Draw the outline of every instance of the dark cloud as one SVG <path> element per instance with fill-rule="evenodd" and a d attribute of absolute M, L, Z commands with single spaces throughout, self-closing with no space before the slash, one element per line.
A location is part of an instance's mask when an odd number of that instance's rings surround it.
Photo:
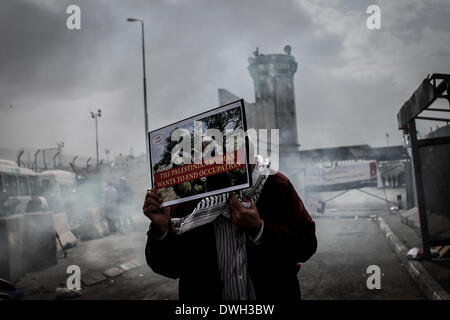
<path fill-rule="evenodd" d="M 139 25 L 126 22 L 128 16 L 145 19 L 147 71 L 151 130 L 217 105 L 217 88 L 225 88 L 253 102 L 253 84 L 247 70 L 247 59 L 257 45 L 262 53 L 280 53 L 285 44 L 290 44 L 300 67 L 295 78 L 300 143 L 308 148 L 363 143 L 378 145 L 385 143 L 384 132 L 390 132 L 394 143 L 400 143 L 400 134 L 396 127 L 396 112 L 427 73 L 448 71 L 443 62 L 449 59 L 448 14 L 450 9 L 446 1 L 379 1 L 382 11 L 383 31 L 368 31 L 365 26 L 365 10 L 372 1 L 335 1 L 319 0 L 285 1 L 251 0 L 240 1 L 174 0 L 145 1 L 93 0 L 86 1 L 8 0 L 2 2 L 0 13 L 0 147 L 47 147 L 65 140 L 66 152 L 94 155 L 93 124 L 88 111 L 102 107 L 104 114 L 99 123 L 101 151 L 108 147 L 114 154 L 128 152 L 131 146 L 137 153 L 144 150 L 142 83 L 142 68 Z M 72 3 L 80 5 L 82 12 L 82 29 L 78 31 L 67 30 L 65 8 Z"/>

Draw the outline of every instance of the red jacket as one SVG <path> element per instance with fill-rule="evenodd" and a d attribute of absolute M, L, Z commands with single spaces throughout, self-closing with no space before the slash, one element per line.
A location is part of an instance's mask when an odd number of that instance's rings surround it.
<path fill-rule="evenodd" d="M 264 229 L 259 244 L 255 245 L 251 241 L 247 241 L 247 252 L 248 270 L 254 284 L 257 300 L 284 301 L 300 300 L 301 295 L 297 274 L 299 270 L 297 263 L 306 261 L 315 253 L 317 246 L 317 240 L 315 234 L 315 224 L 289 180 L 283 175 L 278 173 L 269 177 L 264 186 L 256 205 L 260 215 L 264 222 Z M 179 300 L 216 301 L 221 299 L 222 287 L 218 266 L 214 230 L 212 224 L 207 224 L 178 235 L 170 231 L 166 240 L 155 240 L 151 233 L 158 230 L 149 229 L 146 250 L 146 256 L 147 262 L 154 272 L 174 279 L 179 278 Z M 191 212 L 198 202 L 194 201 L 171 207 L 171 216 L 176 217 L 183 216 Z"/>

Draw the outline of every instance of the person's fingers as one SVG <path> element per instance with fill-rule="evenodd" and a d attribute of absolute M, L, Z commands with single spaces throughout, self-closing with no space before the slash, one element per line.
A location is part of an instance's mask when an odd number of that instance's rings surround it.
<path fill-rule="evenodd" d="M 149 219 L 153 221 L 156 220 L 155 217 L 157 214 L 158 213 L 150 212 L 148 214 L 148 218 L 151 218 Z"/>
<path fill-rule="evenodd" d="M 154 189 L 147 189 L 147 195 L 153 194 L 151 195 L 157 195 L 157 190 L 153 188 Z"/>
<path fill-rule="evenodd" d="M 170 216 L 170 207 L 163 207 L 162 210 L 162 214 L 169 216 Z"/>
<path fill-rule="evenodd" d="M 255 211 L 253 209 L 249 209 L 243 208 L 244 209 L 240 210 L 240 215 L 243 216 L 250 216 L 255 214 Z"/>
<path fill-rule="evenodd" d="M 152 204 L 157 207 L 160 207 L 162 210 L 161 202 L 160 202 L 156 199 L 152 197 L 148 196 L 150 197 L 146 198 L 145 203 L 144 201 L 143 210 L 146 206 L 147 207 Z"/>
<path fill-rule="evenodd" d="M 228 200 L 228 204 L 229 204 L 231 209 L 233 210 L 235 208 L 234 201 L 233 196 L 234 198 L 234 194 L 233 194 L 229 196 Z"/>
<path fill-rule="evenodd" d="M 231 211 L 231 215 L 234 219 L 239 220 L 241 218 L 241 214 L 239 210 L 233 208 Z"/>
<path fill-rule="evenodd" d="M 157 199 L 161 198 L 161 191 L 158 189 L 148 189 L 147 192 L 148 195 Z"/>
<path fill-rule="evenodd" d="M 153 214 L 158 213 L 157 209 L 152 205 L 151 205 L 147 207 L 143 210 L 144 216 L 145 214 L 148 218 L 150 214 Z"/>
<path fill-rule="evenodd" d="M 234 224 L 236 224 L 238 220 L 237 215 L 235 210 L 232 210 L 231 215 L 231 219 Z"/>
<path fill-rule="evenodd" d="M 160 194 L 160 193 L 153 189 L 149 190 L 148 190 L 146 195 L 146 199 L 151 198 L 155 199 L 157 201 L 162 202 L 162 198 Z"/>
<path fill-rule="evenodd" d="M 234 200 L 236 197 L 234 193 L 231 193 L 229 196 L 228 201 L 230 205 L 233 205 Z"/>
<path fill-rule="evenodd" d="M 231 202 L 232 200 L 231 204 L 235 209 L 240 211 L 244 208 L 240 200 L 233 194 L 232 197 Z"/>
<path fill-rule="evenodd" d="M 248 203 L 253 204 L 253 203 L 250 199 L 245 196 L 243 196 L 243 200 Z"/>
<path fill-rule="evenodd" d="M 163 202 L 161 191 L 160 189 L 152 189 L 156 195 L 158 199 L 159 202 Z"/>
<path fill-rule="evenodd" d="M 148 211 L 143 211 L 143 213 L 147 218 L 151 219 L 151 213 Z"/>
<path fill-rule="evenodd" d="M 149 205 L 144 208 L 143 207 L 143 212 L 150 212 L 159 214 L 163 214 L 163 209 L 160 208 L 159 205 L 149 204 Z"/>
<path fill-rule="evenodd" d="M 160 202 L 156 200 L 153 198 L 149 197 L 147 201 L 146 202 L 146 206 L 152 205 L 161 210 L 163 208 Z"/>
<path fill-rule="evenodd" d="M 254 204 L 251 200 L 244 196 L 243 199 L 244 200 L 244 204 L 242 204 L 243 207 L 248 210 L 250 209 L 251 210 L 256 210 L 256 206 Z"/>
<path fill-rule="evenodd" d="M 150 218 L 150 212 L 151 214 L 150 210 L 143 210 L 143 214 L 148 218 Z"/>

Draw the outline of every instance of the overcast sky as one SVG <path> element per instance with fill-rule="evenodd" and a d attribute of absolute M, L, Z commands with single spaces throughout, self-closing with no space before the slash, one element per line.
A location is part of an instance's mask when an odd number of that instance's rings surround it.
<path fill-rule="evenodd" d="M 126 22 L 127 16 L 145 19 L 149 120 L 151 130 L 217 106 L 217 88 L 225 88 L 250 102 L 254 101 L 253 82 L 247 70 L 248 60 L 257 45 L 261 53 L 282 53 L 284 45 L 289 44 L 298 63 L 298 72 L 294 75 L 299 141 L 305 149 L 357 144 L 386 145 L 386 131 L 391 135 L 390 144 L 401 144 L 401 133 L 397 130 L 396 113 L 427 75 L 435 72 L 450 73 L 450 1 L 446 0 L 358 0 L 220 0 L 130 0 L 126 1 L 100 0 L 79 1 L 45 0 L 1 0 L 0 13 L 0 148 L 37 148 L 54 147 L 60 140 L 65 142 L 65 153 L 95 156 L 95 130 L 89 111 L 101 108 L 104 114 L 99 120 L 100 157 L 105 157 L 104 148 L 111 149 L 112 154 L 128 153 L 132 147 L 136 155 L 144 151 L 144 133 L 140 25 Z M 366 9 L 371 3 L 381 6 L 382 30 L 368 30 L 366 26 Z M 81 30 L 67 30 L 66 25 L 66 6 L 77 3 L 81 8 Z M 429 130 L 429 124 L 424 124 L 422 130 Z"/>

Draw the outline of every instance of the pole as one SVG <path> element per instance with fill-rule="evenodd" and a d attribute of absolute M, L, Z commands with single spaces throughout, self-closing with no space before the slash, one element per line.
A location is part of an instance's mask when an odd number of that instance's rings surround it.
<path fill-rule="evenodd" d="M 96 138 L 96 151 L 97 165 L 97 169 L 99 165 L 99 157 L 98 140 L 98 128 L 97 121 L 98 117 L 96 112 L 95 117 L 95 122 Z"/>
<path fill-rule="evenodd" d="M 59 166 L 61 169 L 63 165 L 62 160 L 62 149 L 64 146 L 64 142 L 60 142 L 62 143 L 57 143 L 58 153 L 59 154 L 58 157 Z"/>
<path fill-rule="evenodd" d="M 35 152 L 34 159 L 34 168 L 36 173 L 38 171 L 37 158 L 38 153 L 42 150 L 40 149 L 39 149 Z"/>
<path fill-rule="evenodd" d="M 419 216 L 421 232 L 424 254 L 424 259 L 431 259 L 429 237 L 428 223 L 426 209 L 424 189 L 423 183 L 421 162 L 418 144 L 417 133 L 416 128 L 415 119 L 412 119 L 409 123 L 408 127 L 411 140 L 412 163 L 414 170 L 414 180 L 416 188 L 417 204 Z"/>
<path fill-rule="evenodd" d="M 47 170 L 47 166 L 46 162 L 45 153 L 46 149 L 44 149 L 42 150 L 43 158 L 44 166 L 44 170 Z"/>
<path fill-rule="evenodd" d="M 146 74 L 145 53 L 144 28 L 144 23 L 141 19 L 142 41 L 142 46 L 143 68 L 143 79 L 144 101 L 144 110 L 145 132 L 145 141 L 146 159 L 147 161 L 146 166 L 148 182 L 149 186 L 151 181 L 150 176 L 150 166 L 149 151 L 148 130 L 148 123 L 147 102 L 147 97 L 146 78 Z"/>
<path fill-rule="evenodd" d="M 59 156 L 60 152 L 58 147 L 58 151 L 53 157 L 53 161 L 54 169 L 58 168 L 57 167 L 56 162 L 56 158 Z"/>

